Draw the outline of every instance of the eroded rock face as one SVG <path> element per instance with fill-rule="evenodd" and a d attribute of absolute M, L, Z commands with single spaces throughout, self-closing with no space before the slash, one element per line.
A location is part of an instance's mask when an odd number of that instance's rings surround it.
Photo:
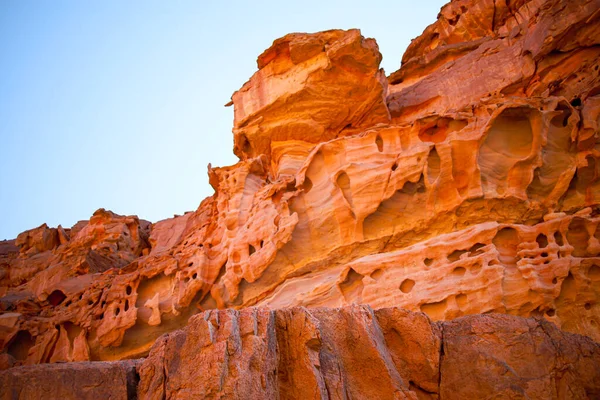
<path fill-rule="evenodd" d="M 425 315 L 396 308 L 373 310 L 367 306 L 355 306 L 339 309 L 314 309 L 298 308 L 274 310 L 254 309 L 213 311 L 193 317 L 186 328 L 160 338 L 139 369 L 140 377 L 138 395 L 140 399 L 235 398 L 254 398 L 309 399 L 313 398 L 406 399 L 522 398 L 541 399 L 585 399 L 600 396 L 600 345 L 586 337 L 565 333 L 546 321 L 494 314 L 471 316 L 443 323 L 433 323 Z"/>
<path fill-rule="evenodd" d="M 154 224 L 102 210 L 70 229 L 42 227 L 20 234 L 15 242 L 0 243 L 0 366 L 62 361 L 112 360 L 145 356 L 158 336 L 184 326 L 191 315 L 207 310 L 228 308 L 337 307 L 355 303 L 381 307 L 397 306 L 425 313 L 434 320 L 451 320 L 465 315 L 492 312 L 547 319 L 566 331 L 584 334 L 600 342 L 600 199 L 598 125 L 600 121 L 599 0 L 521 0 L 516 2 L 460 0 L 446 5 L 435 23 L 410 45 L 400 70 L 386 78 L 378 67 L 381 57 L 373 40 L 363 38 L 357 30 L 287 35 L 258 57 L 259 71 L 233 96 L 235 151 L 242 161 L 230 167 L 209 168 L 209 180 L 216 193 L 202 202 L 196 211 Z M 270 358 L 271 344 L 265 343 L 256 351 Z M 260 390 L 274 390 L 267 372 Z M 264 328 L 281 322 L 264 320 Z M 315 376 L 315 389 L 324 387 Z"/>

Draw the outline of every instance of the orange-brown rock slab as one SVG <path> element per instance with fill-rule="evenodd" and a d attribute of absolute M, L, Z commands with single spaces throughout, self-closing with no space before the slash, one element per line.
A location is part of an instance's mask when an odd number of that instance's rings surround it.
<path fill-rule="evenodd" d="M 443 323 L 443 354 L 441 366 L 440 396 L 445 399 L 488 398 L 527 399 L 600 399 L 600 346 L 588 338 L 561 331 L 552 324 L 543 320 L 524 319 L 495 314 L 471 316 Z"/>
<path fill-rule="evenodd" d="M 90 399 L 88 400 L 107 399 L 122 400 L 135 398 L 137 384 L 136 365 L 140 361 L 134 360 L 114 362 L 86 362 L 55 364 L 47 364 L 17 367 L 0 372 L 0 400 L 9 400 L 50 399 L 73 400 Z"/>
<path fill-rule="evenodd" d="M 142 399 L 235 398 L 325 399 L 329 398 L 392 399 L 528 398 L 532 399 L 597 398 L 600 392 L 600 345 L 587 337 L 563 332 L 549 322 L 497 314 L 475 315 L 444 322 L 431 322 L 425 315 L 396 308 L 373 310 L 367 306 L 354 306 L 338 309 L 255 309 L 212 311 L 193 317 L 185 329 L 164 336 L 154 345 L 149 357 L 139 366 L 140 382 L 137 395 Z"/>

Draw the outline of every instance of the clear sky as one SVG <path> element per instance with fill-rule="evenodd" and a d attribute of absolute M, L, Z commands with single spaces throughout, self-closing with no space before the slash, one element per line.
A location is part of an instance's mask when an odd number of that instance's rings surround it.
<path fill-rule="evenodd" d="M 411 1 L 402 0 L 373 2 L 348 0 L 338 1 L 167 1 L 137 0 L 53 1 L 5 0 L 0 3 L 0 239 L 14 239 L 18 233 L 42 224 L 70 226 L 102 207 L 120 214 L 133 214 L 153 222 L 196 209 L 202 199 L 212 194 L 206 171 L 206 165 L 221 166 L 234 164 L 232 128 L 233 109 L 224 107 L 230 97 L 256 70 L 256 57 L 277 38 L 291 32 L 312 32 L 336 28 L 360 28 L 364 36 L 376 38 L 383 56 L 382 65 L 388 74 L 399 68 L 401 57 L 408 44 L 434 21 L 444 1 L 435 0 Z"/>

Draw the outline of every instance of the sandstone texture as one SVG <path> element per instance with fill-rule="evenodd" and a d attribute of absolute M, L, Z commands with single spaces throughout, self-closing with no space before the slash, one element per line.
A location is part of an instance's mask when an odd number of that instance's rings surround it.
<path fill-rule="evenodd" d="M 55 398 L 172 399 L 229 398 L 234 399 L 318 399 L 341 398 L 366 399 L 590 399 L 600 397 L 600 345 L 587 337 L 565 332 L 543 319 L 535 320 L 499 314 L 474 315 L 443 322 L 432 322 L 426 315 L 397 308 L 372 309 L 364 304 L 336 309 L 309 309 L 302 307 L 286 309 L 246 308 L 242 310 L 212 310 L 192 317 L 185 328 L 162 336 L 155 344 L 146 360 L 107 362 L 85 362 L 23 366 L 0 372 L 0 399 Z"/>
<path fill-rule="evenodd" d="M 138 381 L 136 366 L 140 361 L 133 360 L 114 362 L 82 362 L 23 366 L 0 372 L 0 399 L 5 400 L 48 399 L 78 400 L 83 399 L 95 400 L 100 399 L 135 399 Z"/>
<path fill-rule="evenodd" d="M 562 331 L 584 335 L 598 342 L 600 336 L 600 0 L 455 0 L 443 7 L 437 20 L 409 45 L 400 69 L 387 77 L 379 67 L 381 56 L 374 40 L 363 38 L 358 30 L 286 35 L 258 57 L 258 70 L 234 96 L 234 152 L 241 160 L 233 166 L 207 169 L 215 194 L 201 202 L 196 211 L 155 223 L 101 209 L 70 228 L 41 226 L 0 244 L 0 368 L 41 363 L 121 360 L 146 356 L 159 336 L 149 357 L 174 374 L 143 364 L 140 389 L 145 396 L 183 397 L 187 393 L 230 396 L 236 391 L 294 398 L 376 393 L 383 398 L 477 393 L 483 399 L 493 390 L 508 398 L 599 396 L 591 384 L 597 365 L 597 346 Z M 379 339 L 409 317 L 424 327 L 418 343 L 430 343 L 422 358 L 407 358 Z M 486 382 L 465 378 L 461 362 L 477 365 Z M 296 348 L 282 331 L 286 324 L 311 345 Z M 355 303 L 375 308 L 396 307 L 423 313 L 441 325 L 432 324 L 422 315 L 399 310 L 359 307 L 330 311 Z M 261 378 L 233 384 L 235 375 L 249 373 Z M 185 353 L 188 338 L 206 351 Z M 491 312 L 539 320 L 496 316 L 460 317 Z M 203 370 L 205 383 L 188 382 Z M 444 345 L 444 357 L 436 349 L 436 340 Z M 280 366 L 281 357 L 289 359 L 287 370 Z M 361 365 L 375 363 L 374 373 Z"/>
<path fill-rule="evenodd" d="M 367 306 L 352 306 L 339 309 L 318 309 L 296 308 L 275 310 L 255 309 L 209 311 L 191 318 L 186 328 L 164 336 L 156 342 L 148 357 L 138 369 L 140 376 L 138 399 L 236 398 L 257 399 L 324 399 L 333 398 L 378 399 L 479 399 L 493 398 L 514 399 L 586 399 L 600 397 L 600 345 L 589 338 L 564 332 L 550 322 L 497 314 L 469 316 L 441 323 L 432 322 L 426 315 L 397 308 L 372 309 Z"/>

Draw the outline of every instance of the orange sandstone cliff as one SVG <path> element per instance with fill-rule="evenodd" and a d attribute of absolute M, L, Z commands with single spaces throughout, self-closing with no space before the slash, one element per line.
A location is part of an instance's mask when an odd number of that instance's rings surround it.
<path fill-rule="evenodd" d="M 381 57 L 374 39 L 364 39 L 358 30 L 286 35 L 258 57 L 258 71 L 231 97 L 234 108 L 234 152 L 241 160 L 231 167 L 208 168 L 209 181 L 215 191 L 196 211 L 152 224 L 133 216 L 121 216 L 102 209 L 70 228 L 41 226 L 0 244 L 0 368 L 11 368 L 0 374 L 0 398 L 29 398 L 48 391 L 54 375 L 79 387 L 76 398 L 122 397 L 161 398 L 485 398 L 495 393 L 504 398 L 600 398 L 600 32 L 600 0 L 455 0 L 443 7 L 436 21 L 411 43 L 398 70 L 387 77 L 379 67 Z M 25 367 L 21 365 L 75 361 L 95 362 Z M 98 362 L 142 358 L 146 361 Z"/>

